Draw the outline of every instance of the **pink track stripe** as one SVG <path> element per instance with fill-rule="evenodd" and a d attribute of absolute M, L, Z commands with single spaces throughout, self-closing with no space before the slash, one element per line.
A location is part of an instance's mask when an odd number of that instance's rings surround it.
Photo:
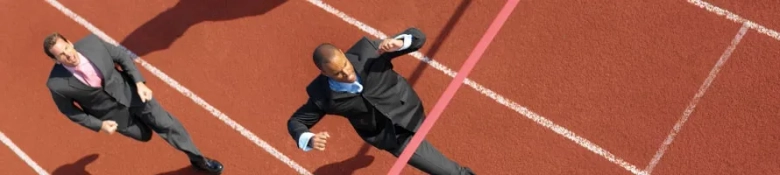
<path fill-rule="evenodd" d="M 519 0 L 508 0 L 479 42 L 456 75 L 437 102 L 434 107 L 411 140 L 388 173 L 388 175 L 398 175 L 405 166 L 413 153 L 415 152 L 419 145 L 430 130 L 448 104 L 452 99 L 456 92 L 461 86 L 464 80 L 475 66 L 479 60 L 508 18 L 519 2 Z"/>

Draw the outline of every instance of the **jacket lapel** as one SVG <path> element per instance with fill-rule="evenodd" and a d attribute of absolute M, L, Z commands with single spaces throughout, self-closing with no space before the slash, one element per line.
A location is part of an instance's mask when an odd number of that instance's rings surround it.
<path fill-rule="evenodd" d="M 99 47 L 101 43 L 95 44 L 84 43 L 91 40 L 82 40 L 86 42 L 78 42 L 74 44 L 74 48 L 88 60 L 91 62 L 93 67 L 100 72 L 103 77 L 103 80 L 101 84 L 105 85 L 105 78 L 109 76 L 109 70 L 107 70 L 105 65 L 107 60 L 103 58 L 111 57 L 104 49 Z M 108 66 L 112 69 L 114 67 Z"/>
<path fill-rule="evenodd" d="M 68 81 L 70 86 L 76 88 L 76 89 L 85 90 L 94 90 L 95 88 L 87 85 L 82 82 L 74 76 L 70 75 L 72 76 L 68 77 Z"/>
<path fill-rule="evenodd" d="M 86 84 L 77 79 L 74 75 L 63 66 L 61 64 L 57 64 L 55 67 L 56 74 L 59 74 L 59 77 L 61 77 L 67 80 L 69 86 L 81 90 L 94 90 L 94 88 L 89 86 Z"/>
<path fill-rule="evenodd" d="M 358 94 L 349 93 L 347 92 L 342 92 L 334 91 L 329 89 L 331 93 L 331 99 L 336 102 L 340 100 L 349 98 L 357 96 Z"/>

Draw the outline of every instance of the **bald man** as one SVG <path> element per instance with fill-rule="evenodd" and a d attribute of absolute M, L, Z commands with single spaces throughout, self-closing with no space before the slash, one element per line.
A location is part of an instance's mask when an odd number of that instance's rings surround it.
<path fill-rule="evenodd" d="M 407 83 L 406 79 L 393 70 L 392 59 L 419 49 L 424 45 L 426 39 L 424 34 L 416 28 L 409 28 L 401 33 L 385 40 L 371 40 L 364 37 L 345 52 L 332 44 L 324 43 L 318 46 L 313 53 L 313 62 L 321 73 L 307 86 L 306 91 L 309 97 L 307 101 L 297 109 L 288 121 L 288 130 L 299 147 L 305 151 L 313 149 L 324 151 L 327 140 L 330 136 L 327 132 L 314 133 L 309 130 L 327 114 L 339 115 L 347 118 L 360 137 L 367 143 L 379 149 L 384 150 L 398 157 L 422 123 L 425 117 L 423 105 L 413 88 Z M 468 168 L 460 165 L 441 154 L 428 141 L 423 141 L 411 158 L 408 163 L 414 167 L 427 173 L 437 175 L 464 175 L 475 174 Z"/>

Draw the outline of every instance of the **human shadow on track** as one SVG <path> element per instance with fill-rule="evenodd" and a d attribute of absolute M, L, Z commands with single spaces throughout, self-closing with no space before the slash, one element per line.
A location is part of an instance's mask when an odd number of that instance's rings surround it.
<path fill-rule="evenodd" d="M 63 165 L 55 169 L 51 174 L 52 175 L 90 175 L 92 174 L 87 171 L 86 170 L 86 166 L 91 163 L 95 161 L 99 156 L 98 154 L 91 154 L 80 159 L 73 163 Z"/>
<path fill-rule="evenodd" d="M 425 53 L 426 56 L 432 60 L 433 60 L 441 47 L 445 39 L 447 39 L 455 25 L 459 22 L 465 11 L 471 4 L 472 0 L 463 0 L 459 5 L 453 14 L 445 25 L 441 30 L 435 41 L 431 44 L 431 48 Z M 417 66 L 414 70 L 412 74 L 407 78 L 410 85 L 414 85 L 420 77 L 423 71 L 428 67 L 425 62 L 419 62 Z"/>
<path fill-rule="evenodd" d="M 150 53 L 168 48 L 174 41 L 180 37 L 192 26 L 199 23 L 209 21 L 223 21 L 264 14 L 286 2 L 286 0 L 184 0 L 180 0 L 175 6 L 161 13 L 129 34 L 120 44 L 132 51 L 138 56 L 144 56 Z"/>
<path fill-rule="evenodd" d="M 374 157 L 366 154 L 369 150 L 371 146 L 367 144 L 364 144 L 355 156 L 346 160 L 322 166 L 314 171 L 313 174 L 318 175 L 340 175 L 353 174 L 356 170 L 364 168 L 369 166 L 375 159 Z"/>

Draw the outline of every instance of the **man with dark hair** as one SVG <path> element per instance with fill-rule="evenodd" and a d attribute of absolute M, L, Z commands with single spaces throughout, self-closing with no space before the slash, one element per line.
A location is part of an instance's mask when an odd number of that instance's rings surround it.
<path fill-rule="evenodd" d="M 392 59 L 420 49 L 426 41 L 425 35 L 417 28 L 409 28 L 392 38 L 381 40 L 373 40 L 363 37 L 345 53 L 332 44 L 324 43 L 314 49 L 313 62 L 321 72 L 305 89 L 309 97 L 305 103 L 296 110 L 288 121 L 288 131 L 300 149 L 307 151 L 314 149 L 323 151 L 330 135 L 326 132 L 313 133 L 309 130 L 327 114 L 339 115 L 347 118 L 360 137 L 366 142 L 377 148 L 388 152 L 397 157 L 400 155 L 425 118 L 422 102 L 412 87 L 407 83 L 406 79 L 393 70 Z M 464 167 L 446 157 L 439 152 L 427 141 L 423 141 L 408 163 L 414 167 L 427 173 L 437 175 L 459 175 L 474 174 L 470 168 Z"/>
<path fill-rule="evenodd" d="M 203 156 L 194 144 L 188 133 L 179 121 L 165 110 L 152 96 L 152 92 L 145 84 L 145 80 L 134 64 L 131 57 L 127 51 L 102 40 L 95 35 L 89 35 L 74 44 L 58 33 L 54 33 L 44 38 L 43 51 L 55 62 L 46 84 L 59 111 L 72 121 L 95 132 L 103 131 L 109 134 L 116 132 L 139 141 L 146 142 L 151 140 L 152 130 L 165 140 L 172 146 L 186 154 L 194 168 L 217 174 L 222 172 L 223 167 L 220 162 Z"/>

